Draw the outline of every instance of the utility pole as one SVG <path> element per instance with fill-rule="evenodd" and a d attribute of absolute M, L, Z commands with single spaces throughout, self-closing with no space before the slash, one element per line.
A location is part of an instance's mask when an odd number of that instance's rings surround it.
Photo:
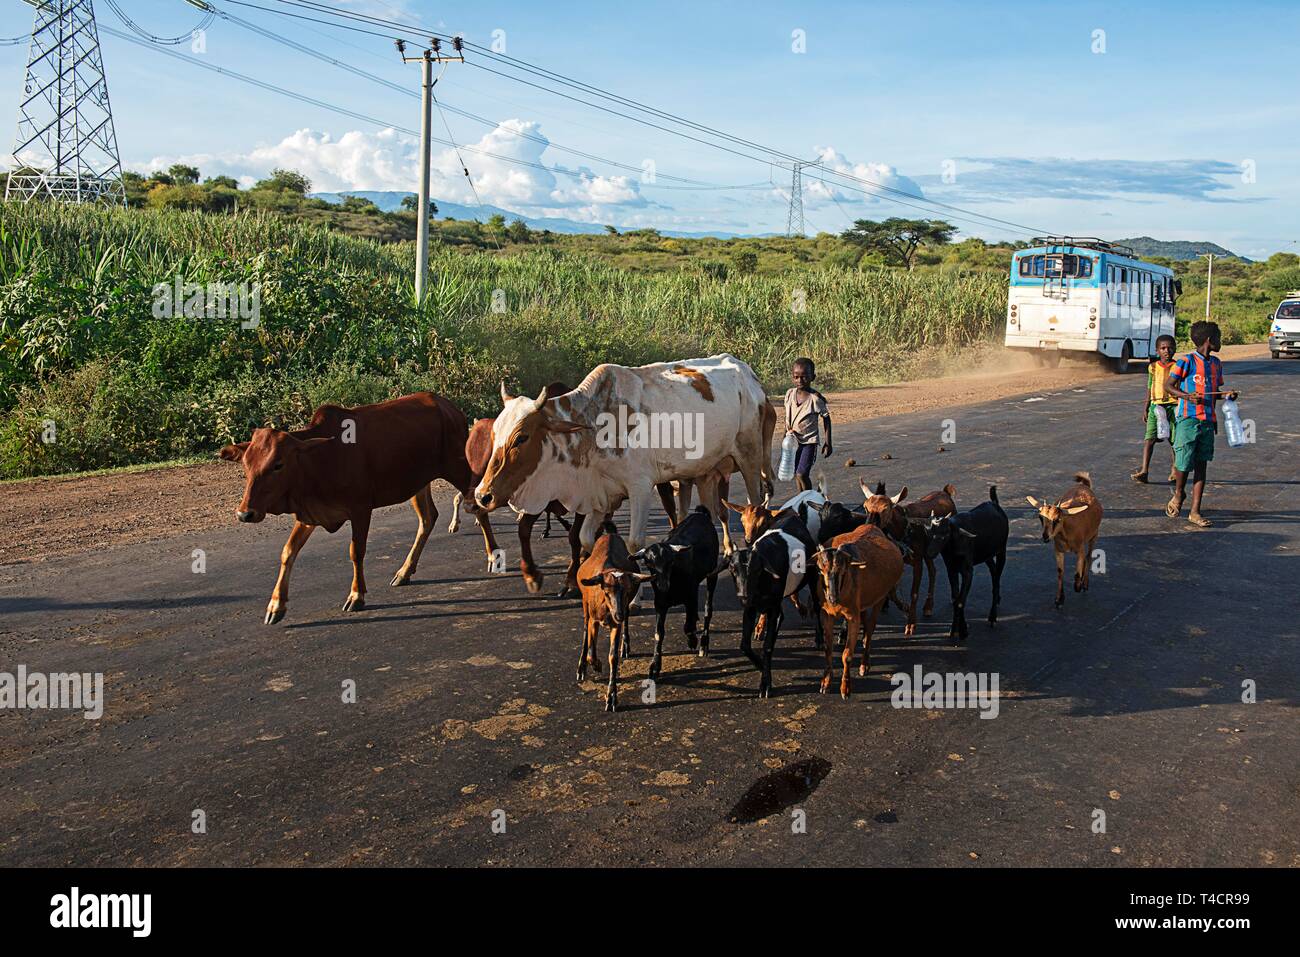
<path fill-rule="evenodd" d="M 125 205 L 125 194 L 106 79 L 91 0 L 25 0 L 36 9 L 32 28 L 28 61 L 19 105 L 17 131 L 12 152 L 17 165 L 6 180 L 5 199 L 45 199 Z"/>
<path fill-rule="evenodd" d="M 427 282 L 429 245 L 429 221 L 431 146 L 431 122 L 433 95 L 432 90 L 437 81 L 433 76 L 433 63 L 464 62 L 462 40 L 458 35 L 451 40 L 457 55 L 448 57 L 441 56 L 440 40 L 431 37 L 429 48 L 424 49 L 419 56 L 407 56 L 404 42 L 399 39 L 394 42 L 404 63 L 420 62 L 422 74 L 420 166 L 417 218 L 417 241 L 415 286 L 417 303 L 423 304 Z"/>
<path fill-rule="evenodd" d="M 1211 303 L 1212 281 L 1214 254 L 1210 253 L 1201 255 L 1208 258 L 1207 286 L 1205 312 L 1205 319 L 1209 321 L 1211 313 Z"/>

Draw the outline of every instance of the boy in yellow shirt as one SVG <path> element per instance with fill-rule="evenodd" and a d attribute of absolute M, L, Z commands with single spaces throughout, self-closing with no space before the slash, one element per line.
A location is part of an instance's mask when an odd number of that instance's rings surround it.
<path fill-rule="evenodd" d="M 1176 398 L 1168 389 L 1168 377 L 1174 370 L 1175 339 L 1169 335 L 1162 335 L 1157 339 L 1156 348 L 1157 356 L 1150 362 L 1148 370 L 1147 396 L 1143 411 L 1143 420 L 1146 425 L 1141 468 L 1130 475 L 1133 480 L 1142 483 L 1147 483 L 1150 463 L 1154 447 L 1161 440 L 1157 438 L 1157 406 L 1161 407 L 1169 424 L 1169 441 L 1172 449 L 1174 438 Z M 1176 479 L 1172 464 L 1168 481 L 1172 482 Z"/>

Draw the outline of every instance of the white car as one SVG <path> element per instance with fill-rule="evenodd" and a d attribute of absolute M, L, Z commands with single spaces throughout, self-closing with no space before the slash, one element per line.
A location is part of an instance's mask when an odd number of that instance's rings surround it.
<path fill-rule="evenodd" d="M 1300 355 L 1300 291 L 1291 291 L 1270 316 L 1269 348 L 1274 359 L 1287 355 Z"/>

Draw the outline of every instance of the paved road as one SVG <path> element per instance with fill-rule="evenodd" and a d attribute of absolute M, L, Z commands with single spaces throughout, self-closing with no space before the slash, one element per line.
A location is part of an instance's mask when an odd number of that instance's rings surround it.
<path fill-rule="evenodd" d="M 687 657 L 676 616 L 655 705 L 638 699 L 647 657 L 628 663 L 620 713 L 601 712 L 602 685 L 573 683 L 581 614 L 576 602 L 526 594 L 518 577 L 486 574 L 474 526 L 432 539 L 413 587 L 386 587 L 414 531 L 405 506 L 377 516 L 370 545 L 371 606 L 362 614 L 341 614 L 348 578 L 345 538 L 317 535 L 299 560 L 288 618 L 277 628 L 261 625 L 287 518 L 46 563 L 0 567 L 0 670 L 105 672 L 107 707 L 101 721 L 63 712 L 0 711 L 0 864 L 457 864 L 1300 865 L 1300 634 L 1297 442 L 1300 419 L 1300 363 L 1257 361 L 1228 364 L 1259 441 L 1240 451 L 1221 445 L 1206 503 L 1216 527 L 1200 531 L 1162 517 L 1165 488 L 1131 484 L 1143 380 L 1136 374 L 1053 393 L 836 427 L 837 454 L 827 471 L 834 495 L 852 502 L 860 476 L 924 491 L 954 481 L 960 507 L 976 505 L 995 481 L 1013 522 L 1000 625 L 984 624 L 989 582 L 981 569 L 972 594 L 972 635 L 965 647 L 947 641 L 947 584 L 940 581 L 936 616 L 905 640 L 897 612 L 877 634 L 872 671 L 849 702 L 816 694 L 822 661 L 793 613 L 777 649 L 774 698 L 756 701 L 757 674 L 737 651 L 739 615 L 730 581 L 721 581 L 711 659 Z M 1090 468 L 1106 512 L 1100 535 L 1107 568 L 1083 597 L 1068 591 L 1065 611 L 1053 610 L 1054 562 L 1023 496 L 1056 494 L 1076 468 Z M 888 675 L 919 665 L 927 671 L 998 673 L 1001 695 L 996 720 L 972 710 L 893 709 Z M 562 566 L 562 541 L 539 542 L 554 589 Z M 634 650 L 645 653 L 653 622 L 637 618 Z M 938 453 L 943 417 L 954 419 L 958 440 Z M 206 550 L 207 573 L 192 573 L 192 549 Z M 358 702 L 341 702 L 344 681 L 356 681 Z M 206 813 L 206 834 L 191 833 L 194 810 Z M 1241 702 L 1244 680 L 1254 681 L 1258 703 Z M 1105 834 L 1092 831 L 1097 808 L 1105 813 Z"/>

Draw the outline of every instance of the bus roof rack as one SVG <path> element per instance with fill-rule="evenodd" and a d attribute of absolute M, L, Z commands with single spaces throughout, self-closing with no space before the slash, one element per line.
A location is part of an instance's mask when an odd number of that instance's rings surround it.
<path fill-rule="evenodd" d="M 1070 246 L 1094 249 L 1104 252 L 1113 252 L 1131 258 L 1137 258 L 1136 254 L 1132 247 L 1110 242 L 1094 237 L 1049 236 L 1045 237 L 1035 237 L 1031 242 L 1031 246 Z"/>

